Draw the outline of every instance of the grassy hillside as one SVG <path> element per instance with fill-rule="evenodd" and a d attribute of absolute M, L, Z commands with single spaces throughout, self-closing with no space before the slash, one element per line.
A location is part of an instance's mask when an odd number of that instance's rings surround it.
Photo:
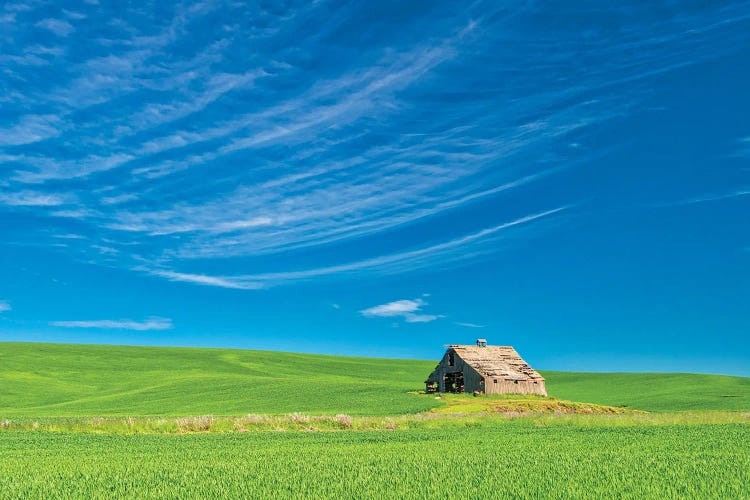
<path fill-rule="evenodd" d="M 250 413 L 338 413 L 380 415 L 419 412 L 435 406 L 437 401 L 406 394 L 421 387 L 425 376 L 435 365 L 431 362 L 407 361 L 220 349 L 0 343 L 0 416 L 169 415 L 240 415 Z"/>
<path fill-rule="evenodd" d="M 733 410 L 750 410 L 750 378 L 715 375 L 706 375 L 675 373 L 585 373 L 563 372 L 542 372 L 547 380 L 548 391 L 559 398 L 598 403 L 603 405 L 620 406 L 650 411 L 712 410 L 716 409 Z"/>
<path fill-rule="evenodd" d="M 0 344 L 0 417 L 36 417 L 134 415 L 224 415 L 304 413 L 313 414 L 388 415 L 420 412 L 439 405 L 435 399 L 406 394 L 423 388 L 422 382 L 436 364 L 432 361 L 377 359 L 221 349 L 202 349 L 8 343 Z M 672 374 L 593 374 L 546 372 L 550 394 L 565 399 L 650 410 L 727 409 L 750 409 L 750 378 Z"/>

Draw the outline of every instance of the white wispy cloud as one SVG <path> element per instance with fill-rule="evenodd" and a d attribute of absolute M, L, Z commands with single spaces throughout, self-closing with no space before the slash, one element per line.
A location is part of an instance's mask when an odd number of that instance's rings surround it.
<path fill-rule="evenodd" d="M 108 205 L 116 205 L 136 200 L 141 196 L 137 193 L 124 193 L 119 195 L 111 196 L 105 196 L 100 199 L 101 203 Z"/>
<path fill-rule="evenodd" d="M 36 23 L 36 26 L 43 28 L 57 35 L 62 37 L 66 37 L 72 33 L 75 29 L 72 24 L 65 20 L 52 18 L 47 18 Z"/>
<path fill-rule="evenodd" d="M 115 329 L 141 331 L 160 330 L 168 330 L 174 328 L 174 326 L 171 319 L 154 317 L 143 321 L 125 320 L 89 320 L 67 321 L 54 321 L 49 324 L 53 326 L 68 328 L 85 328 L 108 329 Z"/>
<path fill-rule="evenodd" d="M 25 164 L 24 167 L 16 170 L 13 179 L 22 184 L 40 184 L 52 180 L 76 179 L 81 178 L 97 173 L 113 170 L 136 158 L 130 154 L 121 152 L 112 152 L 105 155 L 92 154 L 78 160 L 56 160 L 47 158 L 18 155 L 6 159 Z"/>
<path fill-rule="evenodd" d="M 72 233 L 67 233 L 65 234 L 57 234 L 53 235 L 53 237 L 59 239 L 80 240 L 86 239 L 84 236 Z"/>
<path fill-rule="evenodd" d="M 137 114 L 131 117 L 132 123 L 137 126 L 133 131 L 141 131 L 151 127 L 163 125 L 185 117 L 202 110 L 219 99 L 227 93 L 252 86 L 257 79 L 268 75 L 263 69 L 256 69 L 240 74 L 223 73 L 207 75 L 205 85 L 201 92 L 186 94 L 181 101 L 164 104 L 149 104 Z M 143 145 L 141 152 L 145 154 L 159 153 L 172 148 L 184 146 L 187 142 L 178 135 L 172 135 L 167 138 L 157 138 Z M 184 134 L 190 138 L 191 133 Z"/>
<path fill-rule="evenodd" d="M 445 316 L 442 315 L 428 314 L 422 313 L 422 308 L 428 305 L 426 301 L 420 298 L 414 299 L 403 299 L 371 307 L 360 311 L 360 314 L 365 317 L 372 318 L 376 317 L 387 318 L 401 317 L 408 323 L 425 323 L 434 321 Z"/>
<path fill-rule="evenodd" d="M 228 277 L 212 276 L 197 274 L 184 273 L 162 270 L 151 270 L 147 273 L 157 276 L 165 278 L 171 281 L 185 282 L 203 285 L 234 289 L 249 290 L 265 288 L 264 283 L 241 277 Z"/>
<path fill-rule="evenodd" d="M 367 45 L 350 47 L 354 57 L 341 50 L 340 17 L 330 16 L 325 3 L 281 6 L 263 14 L 263 23 L 235 23 L 249 17 L 242 2 L 173 3 L 164 10 L 122 4 L 113 11 L 81 5 L 54 20 L 41 5 L 17 4 L 36 11 L 37 28 L 60 35 L 55 37 L 26 26 L 36 36 L 26 45 L 8 43 L 0 58 L 10 80 L 0 99 L 10 118 L 0 129 L 0 209 L 31 211 L 49 219 L 49 236 L 74 231 L 87 235 L 87 241 L 66 241 L 71 254 L 172 280 L 234 289 L 258 289 L 293 281 L 366 272 L 391 273 L 444 265 L 496 250 L 491 244 L 501 231 L 554 213 L 541 213 L 499 225 L 515 211 L 509 196 L 513 190 L 529 190 L 594 155 L 586 147 L 587 134 L 638 109 L 639 85 L 615 87 L 708 59 L 741 44 L 748 36 L 735 28 L 748 17 L 744 3 L 658 20 L 622 14 L 621 39 L 594 39 L 562 27 L 558 37 L 539 39 L 538 34 L 516 29 L 518 19 L 538 7 L 511 9 L 480 1 L 459 13 L 416 28 L 418 36 L 371 36 Z M 473 210 L 492 199 L 493 209 L 478 219 L 485 230 L 441 226 L 442 243 L 408 243 L 372 256 L 365 240 L 403 231 L 410 225 L 429 225 L 450 211 Z M 360 240 L 360 252 L 330 252 L 339 256 L 323 265 L 299 255 L 339 246 L 350 248 Z M 241 262 L 226 275 L 200 267 L 205 259 Z M 255 257 L 272 255 L 279 271 L 253 274 Z M 20 28 L 24 16 L 5 7 L 3 32 Z M 321 20 L 303 45 L 289 38 L 297 27 L 310 25 Z M 534 193 L 528 213 L 561 204 Z M 86 22 L 98 25 L 95 38 L 69 36 Z M 534 50 L 502 50 L 511 31 L 518 47 L 533 46 Z M 55 79 L 36 79 L 36 71 L 55 68 Z M 260 47 L 280 47 L 269 57 Z M 194 37 L 196 27 L 210 31 Z"/>
<path fill-rule="evenodd" d="M 54 207 L 74 202 L 75 198 L 69 195 L 41 192 L 35 191 L 26 190 L 8 193 L 0 193 L 0 205 L 36 207 Z"/>
<path fill-rule="evenodd" d="M 746 137 L 738 140 L 739 146 L 738 150 L 735 152 L 735 156 L 745 158 L 750 158 L 750 137 Z"/>
<path fill-rule="evenodd" d="M 468 328 L 484 328 L 485 326 L 486 325 L 475 324 L 477 323 L 461 322 L 455 322 L 456 325 Z"/>
<path fill-rule="evenodd" d="M 750 189 L 740 189 L 737 190 L 719 194 L 713 193 L 704 194 L 682 200 L 658 204 L 655 206 L 660 207 L 666 207 L 690 205 L 710 202 L 750 196 Z"/>
<path fill-rule="evenodd" d="M 325 244 L 384 231 L 472 203 L 484 198 L 522 187 L 542 178 L 546 173 L 528 175 L 484 190 L 472 190 L 470 186 L 456 186 L 460 180 L 476 171 L 476 159 L 466 159 L 456 168 L 401 164 L 392 168 L 387 165 L 389 155 L 383 155 L 382 159 L 370 166 L 382 167 L 383 178 L 372 178 L 370 169 L 362 171 L 356 168 L 360 162 L 356 160 L 334 167 L 340 180 L 333 185 L 325 177 L 335 171 L 322 172 L 317 176 L 306 174 L 290 180 L 269 182 L 256 186 L 241 187 L 228 195 L 200 205 L 181 204 L 161 211 L 147 212 L 120 211 L 109 227 L 116 230 L 156 235 L 191 233 L 180 240 L 181 244 L 174 252 L 177 257 L 187 258 L 224 257 L 278 252 Z M 394 211 L 393 207 L 403 205 L 405 209 Z"/>
<path fill-rule="evenodd" d="M 60 133 L 60 128 L 62 121 L 59 116 L 53 115 L 32 115 L 23 115 L 16 124 L 10 127 L 0 129 L 0 147 L 5 146 L 12 146 L 30 144 L 46 139 L 58 136 Z"/>
<path fill-rule="evenodd" d="M 450 262 L 454 259 L 470 254 L 468 247 L 490 239 L 503 231 L 549 217 L 566 210 L 567 206 L 554 209 L 520 218 L 441 243 L 413 250 L 396 253 L 339 265 L 292 271 L 247 275 L 225 276 L 212 276 L 177 272 L 169 270 L 153 269 L 141 266 L 134 269 L 151 274 L 172 280 L 219 287 L 239 289 L 260 289 L 295 281 L 346 274 L 378 271 L 388 273 L 413 271 L 438 262 Z"/>
<path fill-rule="evenodd" d="M 38 67 L 51 65 L 55 60 L 64 54 L 64 49 L 60 47 L 52 47 L 44 45 L 33 45 L 25 48 L 22 54 L 6 54 L 0 55 L 0 63 L 23 66 Z M 6 95 L 5 99 L 14 99 L 10 96 Z M 58 134 L 46 135 L 47 138 Z M 2 102 L 3 98 L 0 98 L 0 102 Z"/>
<path fill-rule="evenodd" d="M 364 74 L 348 75 L 333 81 L 321 83 L 309 94 L 296 101 L 285 102 L 275 109 L 268 110 L 264 113 L 278 121 L 276 126 L 262 129 L 248 136 L 234 139 L 227 145 L 221 148 L 220 153 L 228 153 L 274 142 L 291 137 L 298 141 L 307 137 L 307 132 L 334 121 L 339 124 L 350 122 L 382 105 L 378 100 L 390 98 L 391 93 L 408 86 L 428 71 L 456 54 L 452 44 L 457 40 L 450 37 L 437 47 L 420 48 L 404 54 L 386 67 L 374 67 Z M 330 104 L 324 103 L 334 97 L 334 102 Z"/>
<path fill-rule="evenodd" d="M 450 37 L 437 47 L 421 47 L 393 56 L 372 67 L 342 75 L 335 79 L 321 82 L 308 91 L 299 96 L 258 112 L 246 114 L 200 132 L 182 131 L 154 140 L 145 145 L 145 151 L 154 152 L 228 137 L 228 141 L 217 150 L 206 154 L 194 155 L 179 162 L 169 160 L 153 165 L 136 169 L 134 173 L 151 178 L 172 174 L 194 166 L 214 161 L 223 156 L 240 151 L 273 145 L 278 142 L 298 144 L 307 140 L 318 131 L 334 126 L 341 127 L 357 120 L 366 115 L 370 116 L 393 107 L 387 103 L 393 100 L 393 93 L 410 85 L 431 69 L 455 55 L 453 45 L 459 37 Z M 267 76 L 266 71 L 260 71 L 242 78 L 252 81 L 259 76 Z M 190 107 L 205 100 L 192 98 Z M 237 83 L 231 83 L 230 91 Z M 215 99 L 209 97 L 208 103 Z"/>
<path fill-rule="evenodd" d="M 10 304 L 6 301 L 2 300 L 0 300 L 0 312 L 4 312 L 12 310 L 12 308 Z"/>

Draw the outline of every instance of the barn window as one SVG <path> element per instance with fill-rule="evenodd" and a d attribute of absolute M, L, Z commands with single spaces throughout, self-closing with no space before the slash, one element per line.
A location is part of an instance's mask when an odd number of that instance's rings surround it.
<path fill-rule="evenodd" d="M 450 352 L 449 355 L 449 366 L 453 367 L 455 365 L 455 361 L 454 352 Z"/>
<path fill-rule="evenodd" d="M 498 382 L 498 380 L 497 379 L 493 379 L 493 383 L 497 384 Z"/>

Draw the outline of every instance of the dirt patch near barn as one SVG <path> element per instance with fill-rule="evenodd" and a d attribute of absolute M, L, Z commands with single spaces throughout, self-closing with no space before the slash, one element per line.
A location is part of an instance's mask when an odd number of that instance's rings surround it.
<path fill-rule="evenodd" d="M 510 416 L 519 416 L 545 414 L 569 415 L 574 414 L 598 414 L 609 415 L 631 413 L 645 413 L 635 410 L 619 407 L 569 401 L 553 398 L 529 395 L 480 396 L 474 397 L 467 394 L 442 394 L 437 396 L 445 405 L 431 410 L 428 413 L 439 414 L 464 414 L 468 415 L 489 414 L 502 414 Z"/>

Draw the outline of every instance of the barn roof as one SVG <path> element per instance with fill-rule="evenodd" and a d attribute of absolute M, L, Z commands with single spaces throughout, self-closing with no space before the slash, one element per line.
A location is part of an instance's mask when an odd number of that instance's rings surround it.
<path fill-rule="evenodd" d="M 520 356 L 512 346 L 487 346 L 483 347 L 472 345 L 452 345 L 448 347 L 481 375 L 487 377 L 495 377 L 513 380 L 545 380 L 542 376 L 528 365 Z"/>

